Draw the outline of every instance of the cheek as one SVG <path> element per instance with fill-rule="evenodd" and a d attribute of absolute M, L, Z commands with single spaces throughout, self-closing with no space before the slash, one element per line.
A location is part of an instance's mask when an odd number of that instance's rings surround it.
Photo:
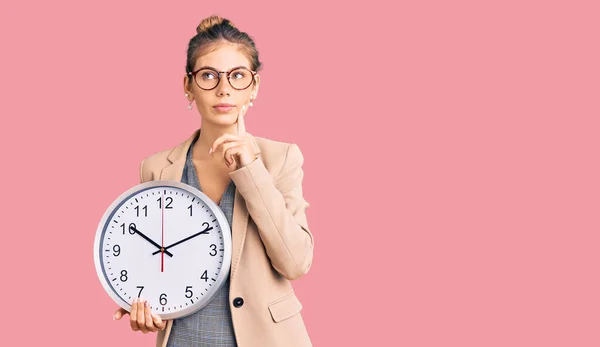
<path fill-rule="evenodd" d="M 238 98 L 240 104 L 249 102 L 251 95 L 251 90 L 249 87 L 248 89 L 244 91 L 241 93 L 240 94 Z"/>
<path fill-rule="evenodd" d="M 196 104 L 200 107 L 206 107 L 209 103 L 205 96 L 202 94 L 197 94 L 199 93 L 195 94 L 195 98 Z"/>

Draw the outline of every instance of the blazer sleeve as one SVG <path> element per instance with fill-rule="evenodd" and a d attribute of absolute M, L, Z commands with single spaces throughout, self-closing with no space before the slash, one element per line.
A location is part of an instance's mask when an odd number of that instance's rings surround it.
<path fill-rule="evenodd" d="M 302 189 L 303 172 L 302 167 L 304 159 L 299 147 L 295 144 L 289 144 L 285 161 L 275 181 L 264 165 L 260 157 L 251 163 L 229 174 L 240 194 L 244 197 L 248 211 L 256 225 L 272 265 L 281 275 L 290 280 L 298 279 L 307 273 L 312 264 L 314 243 L 313 236 L 307 225 L 306 210 L 310 204 L 303 198 Z"/>

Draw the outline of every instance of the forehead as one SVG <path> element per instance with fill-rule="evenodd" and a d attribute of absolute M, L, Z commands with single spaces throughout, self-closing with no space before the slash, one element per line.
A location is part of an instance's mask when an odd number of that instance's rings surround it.
<path fill-rule="evenodd" d="M 194 70 L 196 70 L 204 66 L 211 66 L 221 71 L 225 71 L 238 66 L 244 66 L 251 69 L 250 60 L 234 45 L 225 43 L 221 43 L 211 49 L 197 58 Z"/>

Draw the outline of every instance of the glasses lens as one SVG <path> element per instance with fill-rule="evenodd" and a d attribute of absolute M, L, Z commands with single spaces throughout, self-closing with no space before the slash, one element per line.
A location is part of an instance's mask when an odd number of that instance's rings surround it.
<path fill-rule="evenodd" d="M 230 72 L 229 76 L 230 82 L 233 88 L 238 89 L 244 89 L 248 87 L 252 82 L 252 73 L 248 70 L 244 68 L 239 68 Z"/>
<path fill-rule="evenodd" d="M 196 81 L 199 87 L 203 89 L 211 89 L 215 87 L 218 83 L 219 79 L 218 74 L 214 71 L 210 69 L 201 69 L 196 75 Z"/>

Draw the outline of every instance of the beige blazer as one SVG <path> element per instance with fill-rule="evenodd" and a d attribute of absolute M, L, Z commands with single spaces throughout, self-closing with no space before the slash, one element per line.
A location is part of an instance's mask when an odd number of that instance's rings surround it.
<path fill-rule="evenodd" d="M 302 304 L 296 296 L 290 281 L 299 278 L 307 273 L 312 264 L 314 243 L 312 234 L 309 230 L 305 212 L 309 205 L 303 197 L 302 191 L 303 169 L 303 156 L 298 145 L 255 137 L 261 152 L 260 157 L 251 163 L 230 173 L 231 178 L 236 186 L 232 224 L 232 240 L 233 248 L 230 275 L 230 307 L 237 343 L 241 347 L 301 347 L 312 346 L 301 315 Z M 193 139 L 200 132 L 199 128 L 185 141 L 176 147 L 156 153 L 142 160 L 140 171 L 141 182 L 156 180 L 169 180 L 180 181 L 185 163 L 187 151 Z M 165 329 L 157 333 L 156 347 L 165 347 L 172 327 L 172 321 L 168 321 Z M 233 305 L 234 298 L 243 298 L 243 304 L 239 308 Z"/>

